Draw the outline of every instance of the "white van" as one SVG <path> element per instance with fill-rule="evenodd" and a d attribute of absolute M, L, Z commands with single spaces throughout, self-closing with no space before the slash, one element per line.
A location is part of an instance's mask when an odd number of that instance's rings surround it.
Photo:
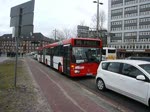
<path fill-rule="evenodd" d="M 117 56 L 116 48 L 107 47 L 103 47 L 102 52 L 102 60 L 115 60 Z"/>

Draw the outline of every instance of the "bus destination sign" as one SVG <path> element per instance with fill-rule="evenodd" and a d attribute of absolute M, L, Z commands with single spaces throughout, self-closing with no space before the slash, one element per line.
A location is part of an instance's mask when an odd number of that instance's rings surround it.
<path fill-rule="evenodd" d="M 100 46 L 100 41 L 86 40 L 76 40 L 74 41 L 75 43 L 74 42 L 75 46 L 85 46 L 98 47 Z"/>

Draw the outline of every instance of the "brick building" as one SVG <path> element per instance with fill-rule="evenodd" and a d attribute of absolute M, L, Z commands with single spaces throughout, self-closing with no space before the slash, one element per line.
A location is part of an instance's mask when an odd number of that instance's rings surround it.
<path fill-rule="evenodd" d="M 45 45 L 54 41 L 54 40 L 46 37 L 42 34 L 40 33 L 33 33 L 33 35 L 31 36 L 22 36 L 17 40 L 19 40 L 18 45 L 18 53 L 29 53 L 35 51 L 35 50 L 37 47 Z M 15 49 L 16 49 L 15 46 L 16 46 L 15 39 L 16 38 L 12 37 L 12 34 L 5 34 L 1 36 L 0 37 L 0 52 L 5 53 L 12 52 L 16 52 Z"/>

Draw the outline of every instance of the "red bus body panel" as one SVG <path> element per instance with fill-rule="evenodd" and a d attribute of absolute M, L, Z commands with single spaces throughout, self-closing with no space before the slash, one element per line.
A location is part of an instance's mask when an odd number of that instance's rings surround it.
<path fill-rule="evenodd" d="M 58 42 L 54 42 L 56 43 L 49 44 L 43 47 L 44 48 L 49 48 L 54 47 L 59 45 L 63 45 L 70 44 L 73 46 L 75 45 L 74 41 L 79 39 L 82 40 L 88 40 L 86 39 L 93 41 L 100 41 L 100 45 L 98 48 L 102 48 L 102 40 L 101 42 L 100 39 L 86 38 L 72 38 Z M 81 46 L 80 45 L 80 47 L 81 47 Z M 82 47 L 83 47 L 83 46 L 82 45 Z"/>
<path fill-rule="evenodd" d="M 73 77 L 89 76 L 96 76 L 98 67 L 99 65 L 99 63 L 83 63 L 81 64 L 71 64 L 71 68 L 70 66 L 71 70 L 70 71 L 70 76 Z M 75 73 L 75 70 L 81 71 L 79 73 Z"/>
<path fill-rule="evenodd" d="M 40 47 L 37 48 L 38 51 L 42 51 L 42 50 L 56 47 L 60 45 L 71 45 L 71 47 L 87 47 L 96 48 L 100 48 L 101 50 L 102 46 L 102 40 L 93 38 L 70 38 L 59 42 L 51 43 L 53 44 L 48 44 L 44 46 Z M 75 77 L 90 76 L 96 76 L 98 67 L 99 65 L 99 63 L 95 62 L 80 63 L 80 64 L 75 63 L 71 63 L 71 55 L 70 58 L 70 65 L 68 67 L 70 66 L 70 71 L 68 72 L 70 72 L 69 76 L 71 77 Z M 95 47 L 96 46 L 79 45 L 75 45 L 75 41 L 77 40 L 81 40 L 96 41 L 100 41 L 100 45 Z M 62 64 L 64 67 L 64 62 L 65 64 L 64 59 Z M 57 69 L 63 72 L 63 70 L 60 70 L 59 68 Z M 39 59 L 40 61 L 42 60 L 40 59 Z"/>

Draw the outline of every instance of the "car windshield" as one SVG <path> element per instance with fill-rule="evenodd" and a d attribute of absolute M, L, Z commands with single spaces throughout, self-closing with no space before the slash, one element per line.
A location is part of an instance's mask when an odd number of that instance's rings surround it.
<path fill-rule="evenodd" d="M 85 47 L 87 48 L 83 47 L 73 47 L 72 52 L 73 59 L 71 60 L 76 63 L 92 62 L 100 62 L 100 49 L 98 48 L 89 48 Z"/>
<path fill-rule="evenodd" d="M 140 66 L 140 67 L 144 69 L 144 70 L 150 74 L 150 64 L 143 64 L 138 66 Z"/>

